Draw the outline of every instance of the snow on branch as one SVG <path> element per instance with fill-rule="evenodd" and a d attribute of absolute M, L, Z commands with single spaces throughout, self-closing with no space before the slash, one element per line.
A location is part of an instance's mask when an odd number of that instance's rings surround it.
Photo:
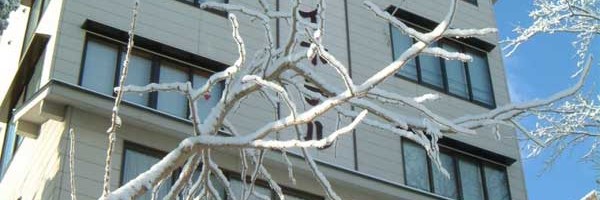
<path fill-rule="evenodd" d="M 228 198 L 245 200 L 254 197 L 263 197 L 253 189 L 257 178 L 265 179 L 280 200 L 285 198 L 280 187 L 270 174 L 269 169 L 264 165 L 265 153 L 271 150 L 281 150 L 288 167 L 290 179 L 294 182 L 292 162 L 287 158 L 286 150 L 297 148 L 301 149 L 304 160 L 329 199 L 341 199 L 307 150 L 328 146 L 362 124 L 389 132 L 416 142 L 424 148 L 434 164 L 445 172 L 440 163 L 437 141 L 448 134 L 477 134 L 476 128 L 492 125 L 517 126 L 516 120 L 525 113 L 544 112 L 541 108 L 568 97 L 581 86 L 558 94 L 549 99 L 522 104 L 504 106 L 486 113 L 454 119 L 448 119 L 428 108 L 427 103 L 442 98 L 434 94 L 412 97 L 380 88 L 381 83 L 396 74 L 412 59 L 419 55 L 425 54 L 448 59 L 470 61 L 471 57 L 462 53 L 452 52 L 429 45 L 445 37 L 476 37 L 494 33 L 496 29 L 450 29 L 456 8 L 456 0 L 451 0 L 447 15 L 431 32 L 420 32 L 413 29 L 369 1 L 364 2 L 366 9 L 372 12 L 386 23 L 390 23 L 418 41 L 392 62 L 383 66 L 376 66 L 378 70 L 361 81 L 352 78 L 348 70 L 322 42 L 326 34 L 325 20 L 326 2 L 322 0 L 315 4 L 315 20 L 307 21 L 299 15 L 301 0 L 290 1 L 289 13 L 273 10 L 268 1 L 258 0 L 257 8 L 210 2 L 203 3 L 200 7 L 220 10 L 229 13 L 232 35 L 239 57 L 227 68 L 210 76 L 202 86 L 194 88 L 191 83 L 154 83 L 143 86 L 120 86 L 114 90 L 118 93 L 146 93 L 156 91 L 171 91 L 185 96 L 189 102 L 191 120 L 194 128 L 193 133 L 151 168 L 114 191 L 109 191 L 100 199 L 129 199 L 138 197 L 146 192 L 154 190 L 177 170 L 181 170 L 169 191 L 168 198 L 201 199 L 223 198 L 216 190 L 216 184 L 225 187 Z M 231 120 L 237 110 L 250 95 L 261 95 L 269 100 L 262 102 L 277 108 L 278 103 L 283 102 L 289 111 L 279 114 L 256 129 L 239 131 Z M 220 156 L 212 150 L 225 148 L 239 150 L 241 181 L 241 187 L 234 190 L 219 164 L 212 157 Z M 335 130 L 322 138 L 306 140 L 300 133 L 300 127 L 322 117 L 327 113 L 337 114 L 340 119 Z M 261 27 L 265 36 L 265 45 L 252 54 L 247 52 L 236 15 L 249 17 L 255 19 L 251 25 Z M 209 93 L 216 85 L 224 82 L 225 87 L 219 100 L 204 119 L 199 119 L 197 112 L 197 102 L 202 95 Z M 272 21 L 285 18 L 290 24 L 287 37 L 279 48 L 275 46 L 271 27 Z M 334 84 L 330 77 L 324 78 L 322 71 L 306 65 L 316 56 L 321 57 L 326 65 L 335 71 L 335 78 L 342 81 L 344 85 Z M 569 112 L 578 107 L 565 104 L 561 109 L 551 109 L 555 111 Z M 412 115 L 385 107 L 408 109 L 417 113 Z M 531 136 L 540 137 L 540 141 L 549 142 L 540 132 L 530 132 Z M 279 139 L 279 134 L 295 134 L 293 139 Z M 312 107 L 303 106 L 306 99 L 313 99 Z M 344 117 L 352 120 L 346 126 L 340 127 Z M 549 122 L 561 122 L 562 118 L 544 118 Z M 303 41 L 309 41 L 310 45 L 299 45 Z M 577 105 L 587 105 L 592 103 L 587 101 Z M 587 69 L 582 75 L 581 82 L 587 74 Z M 219 134 L 224 130 L 230 134 L 225 135 Z M 362 112 L 349 109 L 351 106 Z M 120 80 L 127 78 L 125 73 Z M 131 39 L 128 47 L 133 45 Z M 118 102 L 114 110 L 118 110 Z M 307 84 L 314 88 L 308 89 Z"/>
<path fill-rule="evenodd" d="M 432 47 L 424 49 L 422 53 L 437 57 L 441 57 L 448 60 L 458 60 L 464 62 L 470 62 L 472 61 L 472 57 L 466 54 L 458 52 L 450 52 L 442 48 L 438 47 Z"/>
<path fill-rule="evenodd" d="M 529 15 L 532 19 L 532 23 L 526 27 L 517 27 L 513 30 L 517 35 L 513 38 L 507 39 L 503 41 L 504 45 L 503 49 L 507 51 L 507 56 L 511 55 L 516 51 L 519 46 L 538 34 L 549 34 L 562 33 L 573 34 L 578 36 L 573 45 L 577 46 L 577 54 L 580 58 L 579 67 L 583 65 L 592 41 L 600 32 L 600 0 L 541 0 L 539 1 L 533 1 L 534 8 Z"/>

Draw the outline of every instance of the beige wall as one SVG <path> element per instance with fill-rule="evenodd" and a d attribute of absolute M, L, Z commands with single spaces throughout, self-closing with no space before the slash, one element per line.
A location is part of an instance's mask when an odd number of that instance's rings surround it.
<path fill-rule="evenodd" d="M 65 123 L 54 121 L 48 121 L 41 126 L 41 132 L 44 132 L 36 139 L 26 137 L 17 151 L 0 185 L 0 193 L 3 199 L 16 199 L 20 197 L 24 199 L 40 200 L 47 199 L 63 199 L 58 197 L 60 189 L 59 184 L 62 180 L 61 174 L 64 169 L 64 141 Z"/>

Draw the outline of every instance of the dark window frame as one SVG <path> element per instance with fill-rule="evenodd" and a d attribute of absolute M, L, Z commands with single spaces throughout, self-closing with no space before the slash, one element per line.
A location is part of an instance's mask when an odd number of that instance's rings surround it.
<path fill-rule="evenodd" d="M 150 56 L 151 66 L 150 83 L 159 83 L 160 79 L 160 74 L 161 62 L 165 61 L 177 65 L 177 68 L 181 68 L 188 76 L 188 81 L 193 84 L 193 74 L 210 75 L 217 72 L 199 66 L 195 66 L 178 60 L 147 49 L 136 46 L 134 46 L 132 53 L 136 51 Z M 91 32 L 87 32 L 85 36 L 78 80 L 77 85 L 82 86 L 84 75 L 86 57 L 88 53 L 87 50 L 89 41 L 93 41 L 116 46 L 117 56 L 117 61 L 115 64 L 115 71 L 113 87 L 118 87 L 122 66 L 122 59 L 123 54 L 126 50 L 126 43 L 112 38 Z M 161 110 L 157 108 L 158 100 L 158 92 L 150 92 L 148 96 L 148 101 L 146 105 L 139 104 L 132 102 L 128 102 L 134 105 L 145 107 L 176 118 L 188 120 L 188 117 L 190 113 L 190 109 L 186 105 L 186 116 L 178 116 Z M 116 93 L 112 92 L 112 96 L 115 97 Z"/>
<path fill-rule="evenodd" d="M 463 0 L 463 1 L 468 3 L 474 6 L 478 7 L 478 0 Z"/>
<path fill-rule="evenodd" d="M 419 55 L 414 58 L 417 75 L 416 80 L 399 73 L 401 72 L 395 73 L 395 76 L 407 81 L 424 86 L 430 89 L 441 92 L 447 95 L 490 109 L 496 108 L 496 103 L 495 94 L 492 82 L 491 70 L 490 68 L 488 54 L 485 52 L 476 48 L 468 47 L 471 46 L 451 39 L 443 38 L 437 42 L 438 47 L 442 48 L 444 43 L 456 46 L 460 51 L 462 53 L 467 53 L 468 50 L 478 53 L 484 59 L 486 66 L 487 64 L 488 79 L 490 86 L 491 98 L 492 102 L 489 104 L 473 99 L 472 86 L 469 70 L 469 62 L 462 62 L 465 69 L 464 71 L 467 79 L 467 87 L 468 93 L 467 97 L 460 96 L 449 91 L 447 70 L 446 69 L 445 59 L 437 57 L 440 63 L 442 79 L 442 86 L 441 88 L 435 85 L 423 81 L 422 74 L 422 68 Z M 390 41 L 394 40 L 392 32 L 396 27 L 389 23 L 389 29 Z M 395 60 L 399 52 L 395 52 L 393 42 L 391 42 L 392 56 L 392 60 Z M 404 21 L 408 25 L 420 30 L 425 30 L 421 28 L 409 22 Z"/>
<path fill-rule="evenodd" d="M 477 166 L 480 174 L 481 182 L 481 187 L 484 197 L 486 200 L 490 199 L 488 195 L 485 172 L 485 167 L 493 168 L 503 172 L 506 182 L 505 182 L 508 192 L 509 196 L 509 200 L 512 199 L 510 188 L 510 182 L 508 178 L 508 166 L 496 163 L 471 155 L 460 152 L 452 148 L 440 145 L 440 152 L 448 155 L 452 157 L 454 168 L 454 172 L 456 176 L 455 182 L 456 184 L 457 195 L 459 200 L 464 198 L 462 190 L 461 178 L 459 160 L 466 160 L 474 162 Z M 417 143 L 406 138 L 401 138 L 401 144 L 402 162 L 404 185 L 413 188 L 407 184 L 406 167 L 406 162 L 405 157 L 404 146 L 406 142 L 418 145 Z M 428 171 L 429 187 L 428 185 L 429 190 L 423 190 L 436 195 L 440 195 L 435 192 L 435 183 L 433 175 L 433 166 L 429 157 L 427 157 Z M 422 189 L 415 188 L 415 189 L 421 190 Z"/>
<path fill-rule="evenodd" d="M 206 9 L 202 9 L 208 12 L 219 16 L 226 17 L 227 17 L 228 13 L 229 12 L 214 9 L 208 8 Z M 188 1 L 184 0 L 175 0 L 175 1 L 189 5 L 194 7 L 199 8 L 200 4 L 200 0 L 192 0 L 193 2 Z M 225 4 L 229 4 L 230 0 L 224 0 L 224 2 Z"/>

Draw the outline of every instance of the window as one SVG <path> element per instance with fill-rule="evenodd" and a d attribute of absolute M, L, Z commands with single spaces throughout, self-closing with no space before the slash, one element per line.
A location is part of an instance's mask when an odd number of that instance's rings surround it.
<path fill-rule="evenodd" d="M 0 161 L 0 180 L 3 178 L 16 152 L 20 145 L 23 140 L 23 137 L 17 134 L 16 125 L 13 121 L 15 120 L 13 116 L 14 112 L 18 108 L 22 106 L 25 99 L 24 93 L 21 93 L 19 98 L 10 113 L 9 112 L 10 117 L 9 121 L 5 124 L 7 124 L 5 131 Z"/>
<path fill-rule="evenodd" d="M 199 5 L 206 2 L 211 2 L 224 3 L 228 3 L 229 0 L 178 0 L 180 1 L 191 4 L 195 5 Z"/>
<path fill-rule="evenodd" d="M 266 198 L 261 198 L 254 195 L 249 198 L 251 200 L 274 199 L 278 199 L 276 193 L 269 188 L 267 183 L 263 181 L 257 180 L 254 187 L 254 191 Z M 323 200 L 323 198 L 318 196 L 287 188 L 283 188 L 283 192 L 285 196 L 285 199 L 292 200 Z M 234 194 L 239 195 L 242 190 L 242 181 L 240 181 L 239 176 L 235 177 L 230 175 L 229 180 Z M 222 192 L 219 194 L 227 195 L 223 188 L 219 188 Z M 223 199 L 231 199 L 229 196 Z M 217 185 L 214 181 L 213 184 Z"/>
<path fill-rule="evenodd" d="M 34 0 L 31 4 L 28 21 L 27 23 L 26 30 L 24 38 L 24 43 L 22 52 L 24 52 L 33 37 L 33 36 L 38 25 L 44 12 L 50 1 L 51 0 Z"/>
<path fill-rule="evenodd" d="M 91 39 L 86 43 L 84 67 L 80 85 L 101 93 L 109 95 L 113 95 L 113 90 L 115 83 L 116 66 L 118 65 L 117 59 L 118 53 L 118 46 Z"/>
<path fill-rule="evenodd" d="M 229 3 L 229 0 L 176 0 L 180 2 L 181 2 L 198 7 L 203 3 L 208 2 L 227 3 Z M 205 9 L 205 10 L 218 15 L 222 16 L 226 16 L 227 14 L 226 12 L 218 10 L 210 9 Z"/>
<path fill-rule="evenodd" d="M 196 1 L 200 2 L 198 3 L 201 4 L 205 2 L 211 2 L 224 3 L 228 3 L 228 0 L 195 0 Z M 187 0 L 190 1 L 194 1 L 194 0 Z"/>
<path fill-rule="evenodd" d="M 391 29 L 393 53 L 394 60 L 400 58 L 400 54 L 410 47 L 413 43 L 413 39 L 408 36 L 408 35 L 400 33 L 399 29 L 391 27 L 390 24 Z M 411 79 L 415 81 L 418 79 L 417 65 L 415 60 L 411 59 L 400 71 L 400 74 L 405 77 Z"/>
<path fill-rule="evenodd" d="M 124 51 L 125 47 L 123 43 L 109 42 L 105 41 L 97 37 L 89 35 L 87 40 L 82 63 L 83 63 L 79 84 L 84 87 L 106 95 L 114 96 L 113 88 L 117 86 L 120 75 L 122 61 L 125 56 Z M 152 83 L 192 82 L 194 87 L 200 87 L 212 73 L 205 70 L 178 62 L 174 60 L 165 58 L 160 55 L 147 51 L 135 49 L 132 53 L 130 59 L 128 75 L 125 84 L 142 86 Z M 176 92 L 157 92 L 152 93 L 125 93 L 124 100 L 127 102 L 158 110 L 164 113 L 177 117 L 187 119 L 189 112 L 187 98 L 181 94 Z M 203 98 L 197 102 L 199 116 L 203 119 L 207 116 L 211 109 L 217 104 L 223 89 L 222 84 L 217 84 L 212 89 L 209 98 Z"/>
<path fill-rule="evenodd" d="M 210 112 L 213 107 L 217 104 L 221 96 L 221 94 L 223 90 L 223 84 L 218 84 L 214 86 L 214 87 L 211 91 L 210 96 L 204 96 L 209 98 L 201 98 L 201 99 L 197 101 L 197 108 L 198 115 L 201 119 L 205 119 Z M 199 88 L 203 86 L 206 82 L 208 80 L 206 74 L 202 72 L 198 71 L 193 74 L 192 80 L 194 89 L 195 88 Z"/>
<path fill-rule="evenodd" d="M 505 171 L 501 169 L 486 165 L 484 169 L 486 188 L 488 192 L 488 196 L 490 200 L 510 200 L 510 195 L 508 185 L 507 176 Z"/>
<path fill-rule="evenodd" d="M 432 56 L 426 55 L 422 55 L 418 57 L 419 59 L 421 74 L 421 79 L 423 83 L 429 84 L 435 87 L 439 88 L 443 88 L 443 81 L 444 83 L 443 76 L 441 62 L 439 58 Z M 438 43 L 434 43 L 430 45 L 433 47 L 438 45 L 436 44 Z"/>
<path fill-rule="evenodd" d="M 137 52 L 131 55 L 128 70 L 128 75 L 124 85 L 136 85 L 141 86 L 149 84 L 151 80 L 152 61 L 150 55 L 139 52 Z M 123 96 L 125 100 L 141 105 L 148 105 L 149 97 L 148 93 L 139 94 L 131 93 L 127 93 Z M 125 56 L 125 52 L 122 52 L 121 57 L 120 65 Z"/>
<path fill-rule="evenodd" d="M 430 187 L 429 179 L 430 181 L 428 166 L 427 154 L 425 150 L 416 144 L 409 142 L 404 142 L 402 148 L 403 148 L 405 181 L 406 185 L 414 187 L 420 189 L 428 191 L 430 190 L 429 185 Z"/>
<path fill-rule="evenodd" d="M 123 168 L 121 174 L 121 185 L 122 185 L 133 179 L 143 172 L 147 170 L 153 165 L 159 161 L 164 154 L 161 152 L 144 147 L 127 143 L 126 144 L 123 159 Z M 163 182 L 158 190 L 158 199 L 162 199 L 169 191 L 173 183 L 172 178 L 171 181 L 163 181 Z M 151 200 L 151 192 L 148 192 L 143 195 L 137 198 L 141 200 Z"/>
<path fill-rule="evenodd" d="M 29 81 L 29 82 L 25 88 L 25 98 L 24 100 L 26 101 L 33 97 L 40 87 L 41 81 L 41 77 L 43 69 L 43 63 L 45 56 L 45 52 L 46 51 L 42 52 L 40 57 L 37 60 L 33 68 L 33 72 Z"/>
<path fill-rule="evenodd" d="M 440 159 L 442 166 L 449 172 L 449 177 L 445 176 L 429 159 L 425 150 L 416 143 L 403 139 L 402 142 L 405 185 L 427 191 L 435 194 L 453 199 L 468 200 L 511 200 L 505 168 L 493 163 L 481 160 L 455 152 L 446 148 L 442 148 L 440 154 Z"/>
<path fill-rule="evenodd" d="M 437 43 L 432 44 L 431 46 L 437 46 L 452 52 L 461 52 L 472 56 L 474 61 L 465 63 L 455 60 L 447 60 L 442 58 L 425 55 L 421 55 L 417 56 L 416 60 L 412 60 L 403 67 L 398 74 L 399 76 L 440 91 L 490 108 L 495 107 L 494 95 L 492 88 L 488 62 L 486 53 L 476 50 L 454 41 L 446 40 L 442 40 Z M 392 50 L 393 58 L 397 59 L 401 53 L 410 47 L 414 42 L 414 40 L 394 27 L 390 26 L 391 32 Z"/>
<path fill-rule="evenodd" d="M 187 110 L 188 106 L 187 102 L 186 97 L 178 93 L 174 92 L 158 92 L 158 100 L 157 109 L 171 114 L 177 116 L 184 118 L 186 117 Z M 188 82 L 188 74 L 181 68 L 173 64 L 174 63 L 165 62 L 161 63 L 159 83 Z"/>
<path fill-rule="evenodd" d="M 460 159 L 459 162 L 459 166 L 461 177 L 461 182 L 463 198 L 465 200 L 475 200 L 484 199 L 483 189 L 482 184 L 481 173 L 478 164 L 470 160 Z"/>
<path fill-rule="evenodd" d="M 473 5 L 477 6 L 478 4 L 477 0 L 464 0 L 464 1 Z"/>
<path fill-rule="evenodd" d="M 135 178 L 140 174 L 146 171 L 166 155 L 166 153 L 149 147 L 125 141 L 122 165 L 121 178 L 120 184 L 122 185 Z M 286 198 L 292 200 L 323 200 L 322 197 L 289 188 L 282 187 L 282 191 Z M 242 189 L 242 182 L 239 174 L 223 170 L 224 174 L 229 181 L 234 194 L 239 195 Z M 257 179 L 255 183 L 254 190 L 268 199 L 276 199 L 276 193 L 269 188 L 267 182 Z M 170 187 L 174 184 L 178 175 L 174 173 L 168 178 L 166 182 L 162 183 L 158 191 L 158 199 L 162 199 L 169 191 Z M 231 199 L 228 195 L 225 189 L 221 184 L 222 183 L 213 173 L 210 180 L 218 193 L 222 199 Z M 200 174 L 201 163 L 192 177 L 193 182 L 197 180 Z M 151 196 L 149 192 L 146 192 L 146 194 L 136 199 L 149 200 Z M 249 200 L 259 200 L 264 199 L 253 196 Z M 249 181 L 250 177 L 246 180 Z"/>
<path fill-rule="evenodd" d="M 11 162 L 13 157 L 21 143 L 23 139 L 23 137 L 19 135 L 16 134 L 16 128 L 14 123 L 11 122 L 7 124 L 8 127 L 6 128 L 5 137 L 3 143 L 1 158 L 0 162 L 0 180 L 3 178 Z"/>
<path fill-rule="evenodd" d="M 491 84 L 490 75 L 486 58 L 481 53 L 471 50 L 466 52 L 474 58 L 468 69 L 469 71 L 469 76 L 471 80 L 473 100 L 487 104 L 493 104 L 494 100 L 493 97 L 493 93 L 491 88 Z"/>
<path fill-rule="evenodd" d="M 271 192 L 270 188 L 264 187 L 260 185 L 256 184 L 255 184 L 254 188 L 254 192 L 259 193 L 257 194 L 267 198 L 261 198 L 256 196 L 258 195 L 253 195 L 249 198 L 247 199 L 252 200 L 272 199 L 271 198 Z M 232 179 L 230 182 L 234 194 L 239 195 L 242 191 L 242 181 L 236 179 Z M 229 197 L 226 199 L 230 200 L 234 198 Z"/>
<path fill-rule="evenodd" d="M 449 177 L 446 177 L 437 167 L 433 166 L 432 169 L 434 192 L 437 194 L 454 199 L 458 198 L 457 183 L 454 158 L 444 152 L 440 153 L 440 158 L 443 166 L 449 174 Z"/>
<path fill-rule="evenodd" d="M 451 94 L 454 94 L 464 98 L 469 98 L 469 95 L 467 79 L 465 66 L 463 62 L 455 60 L 445 60 L 446 74 L 447 74 L 448 90 Z M 443 48 L 449 51 L 454 52 L 460 52 L 460 48 L 455 45 L 448 43 L 444 43 Z"/>

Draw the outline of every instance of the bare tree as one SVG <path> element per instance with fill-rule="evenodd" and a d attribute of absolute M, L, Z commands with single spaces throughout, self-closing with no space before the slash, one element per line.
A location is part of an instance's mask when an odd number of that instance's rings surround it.
<path fill-rule="evenodd" d="M 600 109 L 598 103 L 600 96 L 596 91 L 581 91 L 576 95 L 571 95 L 549 105 L 532 111 L 531 115 L 526 117 L 533 117 L 537 123 L 529 129 L 521 128 L 521 131 L 536 137 L 538 142 L 528 144 L 529 156 L 536 156 L 543 152 L 550 152 L 550 157 L 547 163 L 551 165 L 564 151 L 579 145 L 586 145 L 587 153 L 582 157 L 585 162 L 594 159 L 600 161 Z M 596 0 L 534 0 L 533 4 L 534 8 L 529 15 L 534 21 L 526 27 L 518 27 L 513 30 L 518 36 L 504 41 L 508 56 L 515 52 L 519 46 L 537 35 L 550 35 L 559 33 L 566 34 L 573 34 L 578 36 L 574 42 L 579 59 L 578 64 L 579 69 L 575 75 L 585 69 L 583 66 L 588 55 L 593 41 L 600 33 L 600 1 Z"/>
<path fill-rule="evenodd" d="M 285 153 L 285 149 L 300 149 L 306 163 L 329 199 L 340 199 L 307 149 L 324 147 L 330 145 L 361 123 L 379 129 L 385 130 L 417 143 L 425 148 L 433 163 L 445 172 L 441 166 L 437 141 L 445 135 L 458 134 L 477 134 L 476 129 L 487 126 L 507 126 L 521 129 L 542 146 L 547 142 L 539 138 L 535 131 L 527 131 L 518 121 L 521 117 L 531 115 L 543 115 L 548 113 L 569 114 L 568 107 L 554 107 L 554 103 L 576 94 L 583 85 L 592 63 L 590 58 L 584 65 L 577 84 L 546 99 L 517 104 L 504 105 L 486 113 L 450 119 L 437 114 L 422 103 L 439 98 L 436 94 L 413 97 L 387 91 L 378 86 L 399 71 L 410 60 L 421 54 L 468 62 L 471 56 L 458 52 L 452 52 L 429 45 L 443 38 L 460 38 L 481 36 L 497 32 L 494 28 L 471 29 L 455 29 L 450 27 L 454 17 L 457 4 L 456 0 L 451 0 L 448 12 L 442 21 L 430 32 L 415 30 L 369 1 L 364 2 L 364 7 L 386 22 L 399 29 L 403 33 L 413 38 L 417 41 L 394 61 L 382 67 L 364 81 L 358 82 L 349 75 L 348 68 L 327 51 L 322 42 L 326 32 L 324 26 L 326 7 L 325 0 L 320 0 L 316 5 L 316 23 L 312 23 L 299 16 L 300 0 L 292 0 L 288 12 L 275 11 L 265 0 L 258 0 L 260 8 L 250 8 L 231 4 L 205 3 L 200 7 L 226 11 L 232 27 L 232 37 L 237 45 L 239 58 L 223 71 L 213 74 L 204 85 L 195 89 L 190 82 L 183 83 L 151 84 L 143 86 L 124 86 L 128 62 L 125 58 L 120 87 L 115 88 L 117 94 L 109 136 L 113 142 L 121 122 L 118 116 L 120 97 L 124 92 L 143 93 L 158 91 L 178 92 L 188 99 L 194 133 L 147 171 L 112 192 L 108 189 L 112 142 L 110 143 L 107 158 L 107 174 L 102 199 L 132 199 L 155 189 L 176 170 L 182 169 L 165 199 L 221 199 L 215 188 L 216 183 L 223 186 L 230 199 L 247 199 L 252 196 L 260 196 L 254 189 L 254 183 L 259 176 L 267 181 L 270 188 L 278 194 L 278 198 L 285 199 L 281 188 L 263 164 L 265 151 L 276 149 Z M 284 116 L 279 116 L 255 130 L 245 130 L 241 132 L 228 119 L 241 105 L 242 100 L 253 94 L 261 94 L 276 111 L 278 104 L 283 104 Z M 251 180 L 243 180 L 242 192 L 235 193 L 220 167 L 213 159 L 214 149 L 230 149 L 239 150 L 242 163 L 240 169 L 243 179 L 248 175 Z M 299 126 L 308 123 L 327 112 L 333 112 L 341 116 L 338 123 L 347 123 L 322 139 L 303 140 Z M 236 15 L 249 16 L 264 32 L 266 44 L 251 56 L 247 53 Z M 204 119 L 196 113 L 198 100 L 210 94 L 212 89 L 224 82 L 224 88 L 217 104 Z M 337 74 L 337 78 L 344 84 L 335 84 L 313 68 L 309 67 L 306 61 L 318 56 Z M 288 37 L 280 48 L 276 48 L 271 22 L 278 19 L 286 21 L 290 24 Z M 385 108 L 384 103 L 419 112 L 415 115 L 391 111 Z M 312 107 L 300 107 L 305 97 L 321 100 Z M 134 18 L 130 33 L 129 50 L 133 44 L 136 10 L 134 10 Z M 277 139 L 276 134 L 292 134 L 295 139 Z M 302 41 L 308 41 L 309 48 L 297 48 Z M 306 88 L 306 84 L 313 86 L 317 90 Z M 223 130 L 231 135 L 218 134 Z M 293 168 L 288 161 L 289 171 Z M 201 163 L 201 170 L 195 170 Z M 199 178 L 194 179 L 195 172 Z"/>

